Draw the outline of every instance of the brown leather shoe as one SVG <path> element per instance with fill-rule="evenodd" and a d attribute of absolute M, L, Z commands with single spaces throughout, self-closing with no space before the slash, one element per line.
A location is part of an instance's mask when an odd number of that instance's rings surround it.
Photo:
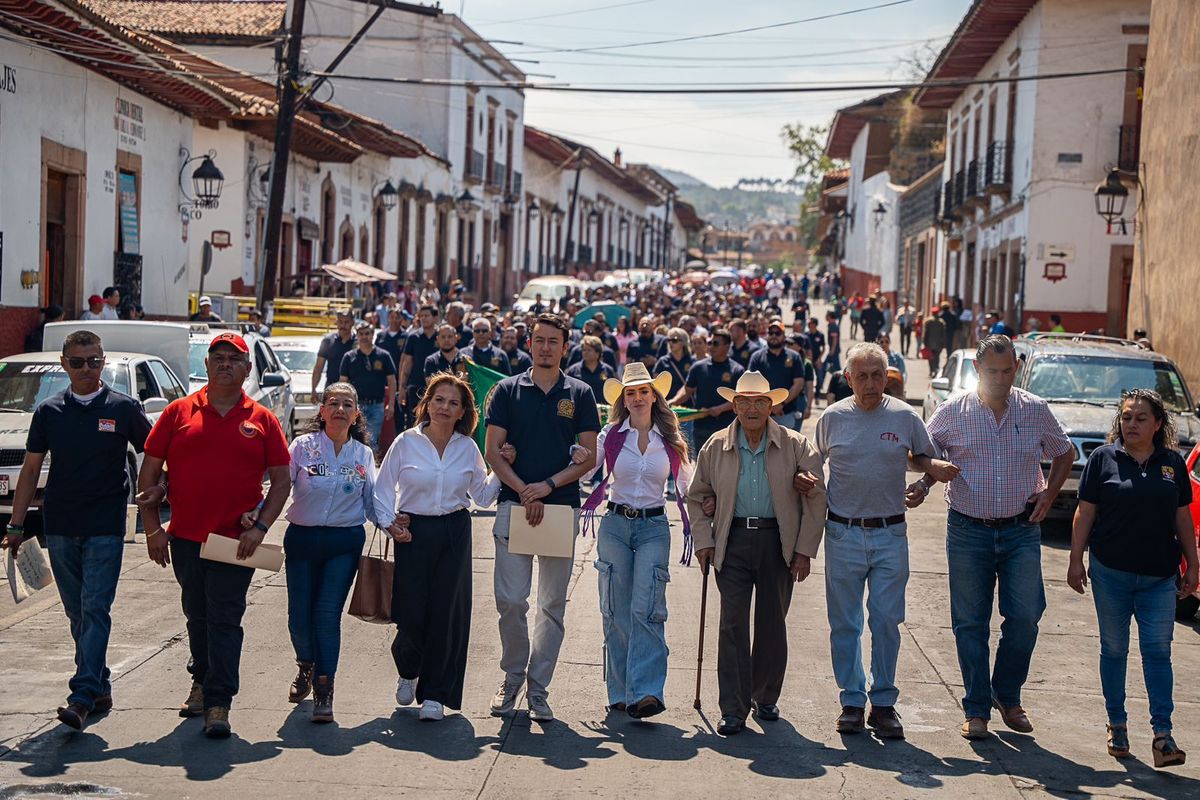
<path fill-rule="evenodd" d="M 965 720 L 961 728 L 961 735 L 966 739 L 976 741 L 987 739 L 990 736 L 988 728 L 988 720 L 980 717 L 972 717 Z"/>
<path fill-rule="evenodd" d="M 78 703 L 69 703 L 65 706 L 57 709 L 57 719 L 64 724 L 76 730 L 82 730 L 89 712 L 84 706 Z"/>
<path fill-rule="evenodd" d="M 658 714 L 665 711 L 665 706 L 658 698 L 651 696 L 646 696 L 639 701 L 634 707 L 628 710 L 628 714 L 635 719 L 644 719 Z"/>
<path fill-rule="evenodd" d="M 905 739 L 904 731 L 898 714 L 893 706 L 873 706 L 866 722 L 876 733 L 880 738 L 895 739 Z"/>
<path fill-rule="evenodd" d="M 313 723 L 334 723 L 333 705 L 334 679 L 328 676 L 317 676 L 312 686 L 313 694 L 313 709 L 311 719 Z"/>
<path fill-rule="evenodd" d="M 93 714 L 105 713 L 109 711 L 113 708 L 113 702 L 111 694 L 97 696 L 94 700 L 92 711 Z"/>
<path fill-rule="evenodd" d="M 297 661 L 298 672 L 289 689 L 288 701 L 294 704 L 299 703 L 308 697 L 313 687 L 313 680 L 314 662 Z"/>
<path fill-rule="evenodd" d="M 1022 733 L 1032 733 L 1034 728 L 1026 713 L 1020 705 L 1008 706 L 1004 706 L 997 700 L 993 699 L 993 706 L 998 710 L 1005 725 L 1014 731 Z"/>
<path fill-rule="evenodd" d="M 229 709 L 225 707 L 212 707 L 204 710 L 204 734 L 210 738 L 228 738 L 231 734 L 231 727 L 228 719 L 229 715 Z"/>
<path fill-rule="evenodd" d="M 180 717 L 196 717 L 204 714 L 204 703 L 203 688 L 201 684 L 193 681 L 189 694 L 184 704 L 180 707 L 179 714 Z"/>
<path fill-rule="evenodd" d="M 836 719 L 836 729 L 838 733 L 845 734 L 857 734 L 863 732 L 865 728 L 865 722 L 864 718 L 865 712 L 865 708 L 850 706 L 843 706 L 841 715 Z"/>

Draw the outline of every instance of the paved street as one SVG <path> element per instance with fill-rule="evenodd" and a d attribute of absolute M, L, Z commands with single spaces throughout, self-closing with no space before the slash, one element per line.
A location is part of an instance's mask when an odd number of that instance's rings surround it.
<path fill-rule="evenodd" d="M 418 722 L 416 707 L 396 709 L 389 629 L 346 618 L 336 700 L 337 726 L 316 726 L 308 722 L 309 702 L 293 708 L 285 700 L 293 667 L 286 627 L 285 575 L 258 575 L 250 594 L 240 692 L 233 709 L 234 738 L 225 742 L 204 739 L 200 720 L 181 720 L 174 710 L 188 690 L 186 645 L 178 589 L 170 573 L 148 562 L 141 544 L 127 548 L 110 650 L 116 709 L 77 734 L 52 721 L 71 667 L 69 634 L 56 597 L 38 597 L 14 609 L 6 586 L 0 613 L 0 643 L 5 679 L 0 685 L 0 798 L 57 794 L 167 797 L 378 797 L 381 792 L 453 797 L 670 796 L 685 788 L 715 796 L 964 797 L 1200 797 L 1195 765 L 1161 774 L 1150 768 L 1146 703 L 1136 654 L 1130 660 L 1131 726 L 1135 759 L 1117 763 L 1104 752 L 1104 715 L 1097 674 L 1097 632 L 1090 598 L 1079 598 L 1065 586 L 1066 530 L 1048 531 L 1043 558 L 1049 603 L 1025 699 L 1038 731 L 1030 737 L 1004 731 L 984 743 L 970 744 L 959 737 L 961 687 L 948 616 L 943 503 L 936 497 L 910 517 L 912 575 L 899 674 L 907 742 L 882 742 L 869 734 L 842 738 L 831 727 L 838 710 L 829 657 L 821 558 L 794 597 L 790 618 L 790 665 L 778 723 L 749 722 L 747 731 L 731 740 L 716 736 L 715 623 L 718 594 L 711 585 L 702 711 L 692 710 L 701 576 L 697 567 L 673 566 L 669 591 L 667 712 L 648 724 L 603 713 L 601 626 L 593 568 L 595 540 L 580 538 L 567 615 L 567 635 L 550 699 L 560 721 L 532 726 L 524 711 L 509 721 L 490 718 L 486 706 L 501 676 L 492 590 L 491 512 L 478 512 L 474 524 L 474 617 L 464 712 L 436 724 Z M 1200 748 L 1200 706 L 1189 686 L 1200 672 L 1200 626 L 1176 625 L 1176 727 L 1182 747 Z M 280 541 L 284 526 L 276 524 L 270 540 Z M 918 363 L 914 384 L 926 373 Z"/>

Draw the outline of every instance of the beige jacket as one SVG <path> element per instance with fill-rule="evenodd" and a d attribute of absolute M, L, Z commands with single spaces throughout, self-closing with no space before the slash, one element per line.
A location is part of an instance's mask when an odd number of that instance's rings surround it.
<path fill-rule="evenodd" d="M 795 552 L 811 557 L 816 555 L 823 535 L 827 508 L 821 458 L 810 441 L 798 432 L 785 428 L 770 419 L 767 429 L 766 469 L 779 528 L 781 556 L 789 565 Z M 739 422 L 735 420 L 729 427 L 712 435 L 697 457 L 695 470 L 687 492 L 688 509 L 695 550 L 715 547 L 714 564 L 718 571 L 722 566 L 733 516 L 740 458 L 737 443 Z M 818 477 L 818 485 L 807 495 L 802 495 L 793 488 L 793 478 L 798 471 L 807 471 Z M 706 517 L 701 506 L 704 497 L 716 495 L 716 512 L 714 517 Z"/>

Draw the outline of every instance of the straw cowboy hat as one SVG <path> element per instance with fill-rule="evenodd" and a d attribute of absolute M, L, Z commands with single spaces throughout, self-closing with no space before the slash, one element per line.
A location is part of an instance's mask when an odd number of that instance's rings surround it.
<path fill-rule="evenodd" d="M 764 396 L 769 397 L 773 406 L 783 403 L 787 399 L 789 392 L 786 388 L 771 389 L 768 380 L 758 371 L 746 371 L 740 377 L 734 389 L 718 387 L 717 392 L 723 398 L 731 402 L 738 396 Z"/>
<path fill-rule="evenodd" d="M 657 377 L 651 377 L 648 370 L 642 362 L 631 362 L 626 365 L 621 379 L 611 378 L 606 381 L 603 387 L 604 398 L 609 405 L 614 405 L 621 396 L 625 388 L 629 387 L 649 384 L 662 396 L 666 398 L 672 383 L 671 373 L 667 372 L 660 373 Z"/>

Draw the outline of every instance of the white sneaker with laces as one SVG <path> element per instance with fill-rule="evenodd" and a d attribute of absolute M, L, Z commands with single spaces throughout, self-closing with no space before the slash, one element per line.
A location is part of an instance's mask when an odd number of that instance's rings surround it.
<path fill-rule="evenodd" d="M 443 719 L 444 715 L 444 708 L 442 704 L 436 701 L 430 700 L 425 700 L 422 704 L 419 713 L 419 719 L 423 721 L 439 721 Z"/>
<path fill-rule="evenodd" d="M 408 706 L 412 704 L 415 698 L 414 689 L 414 680 L 401 677 L 398 681 L 395 697 L 397 703 L 401 706 Z"/>
<path fill-rule="evenodd" d="M 554 714 L 545 697 L 541 696 L 529 696 L 528 703 L 529 716 L 531 720 L 539 722 L 549 722 L 555 719 Z"/>
<path fill-rule="evenodd" d="M 500 717 L 511 713 L 515 708 L 516 701 L 521 688 L 520 684 L 515 686 L 506 681 L 501 684 L 490 704 L 490 712 L 492 716 Z"/>

